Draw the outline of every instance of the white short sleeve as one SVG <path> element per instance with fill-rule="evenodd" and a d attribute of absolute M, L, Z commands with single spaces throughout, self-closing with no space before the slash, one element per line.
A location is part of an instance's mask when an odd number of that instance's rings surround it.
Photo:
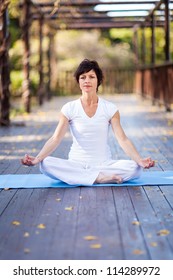
<path fill-rule="evenodd" d="M 105 113 L 107 115 L 109 122 L 111 119 L 118 110 L 118 107 L 112 102 L 105 100 L 103 101 L 104 105 L 104 109 Z"/>
<path fill-rule="evenodd" d="M 70 102 L 69 102 L 64 105 L 63 106 L 61 110 L 61 111 L 65 117 L 69 120 L 71 119 L 70 112 L 71 111 L 70 108 Z"/>

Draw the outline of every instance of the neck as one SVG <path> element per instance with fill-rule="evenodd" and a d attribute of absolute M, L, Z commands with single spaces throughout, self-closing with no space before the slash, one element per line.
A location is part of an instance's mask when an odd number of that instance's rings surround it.
<path fill-rule="evenodd" d="M 98 101 L 98 97 L 96 93 L 91 95 L 92 94 L 84 93 L 83 91 L 81 98 L 82 101 L 88 103 L 89 104 L 93 103 L 97 103 Z"/>

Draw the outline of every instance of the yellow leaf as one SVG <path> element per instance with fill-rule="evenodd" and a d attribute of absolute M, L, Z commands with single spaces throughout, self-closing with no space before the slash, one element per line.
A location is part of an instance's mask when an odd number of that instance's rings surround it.
<path fill-rule="evenodd" d="M 152 242 L 149 244 L 153 247 L 157 247 L 158 246 L 157 242 Z"/>
<path fill-rule="evenodd" d="M 91 236 L 89 235 L 90 236 L 85 236 L 84 239 L 88 241 L 99 239 L 95 236 Z"/>
<path fill-rule="evenodd" d="M 133 221 L 132 224 L 134 225 L 138 225 L 139 227 L 140 223 L 139 221 Z"/>
<path fill-rule="evenodd" d="M 99 249 L 103 246 L 102 245 L 98 243 L 99 244 L 92 244 L 91 243 L 90 248 L 95 249 Z"/>
<path fill-rule="evenodd" d="M 168 120 L 167 124 L 169 125 L 167 126 L 172 126 L 173 125 L 173 121 L 172 120 Z"/>
<path fill-rule="evenodd" d="M 170 234 L 170 231 L 165 229 L 160 230 L 158 233 L 157 231 L 157 235 L 162 236 L 164 236 Z"/>
<path fill-rule="evenodd" d="M 136 249 L 133 251 L 133 254 L 138 255 L 144 254 L 144 252 L 142 250 Z"/>
<path fill-rule="evenodd" d="M 65 207 L 65 210 L 67 211 L 71 211 L 75 208 L 72 206 L 68 207 Z"/>
<path fill-rule="evenodd" d="M 12 222 L 13 225 L 18 226 L 21 224 L 20 222 L 15 220 L 15 221 Z"/>
<path fill-rule="evenodd" d="M 43 224 L 40 224 L 36 227 L 40 229 L 45 229 L 47 227 Z"/>

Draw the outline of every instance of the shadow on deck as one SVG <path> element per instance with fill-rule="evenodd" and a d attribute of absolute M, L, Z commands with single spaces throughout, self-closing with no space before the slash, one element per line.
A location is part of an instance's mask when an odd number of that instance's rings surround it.
<path fill-rule="evenodd" d="M 173 259 L 173 186 L 162 186 L 144 187 L 107 187 L 91 188 L 85 187 L 70 189 L 18 189 L 0 190 L 0 260 L 27 259 L 61 259 L 116 260 L 133 259 L 137 260 L 156 259 Z M 165 113 L 164 108 L 152 107 L 148 101 L 143 101 L 132 95 L 114 95 L 104 97 L 118 104 L 121 114 L 123 127 L 139 151 L 144 156 L 151 155 L 156 161 L 155 170 L 173 170 L 173 114 L 169 112 Z M 25 153 L 35 154 L 39 151 L 43 144 L 55 129 L 58 119 L 58 111 L 64 103 L 72 98 L 65 98 L 56 98 L 31 114 L 23 119 L 25 126 L 18 126 L 14 125 L 8 128 L 0 128 L 0 148 L 1 152 L 0 173 L 4 174 L 39 173 L 38 167 L 22 167 L 19 160 Z M 56 156 L 67 157 L 71 141 L 69 133 L 54 154 Z M 124 154 L 111 137 L 110 143 L 114 154 L 119 158 L 125 158 Z M 14 123 L 21 121 L 20 117 L 15 119 Z"/>

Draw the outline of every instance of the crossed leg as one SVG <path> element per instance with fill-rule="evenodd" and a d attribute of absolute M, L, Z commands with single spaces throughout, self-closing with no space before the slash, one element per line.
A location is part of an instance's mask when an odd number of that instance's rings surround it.
<path fill-rule="evenodd" d="M 100 172 L 94 183 L 94 184 L 109 183 L 122 183 L 123 181 L 123 180 L 120 176 L 112 174 L 106 174 L 102 172 Z"/>

